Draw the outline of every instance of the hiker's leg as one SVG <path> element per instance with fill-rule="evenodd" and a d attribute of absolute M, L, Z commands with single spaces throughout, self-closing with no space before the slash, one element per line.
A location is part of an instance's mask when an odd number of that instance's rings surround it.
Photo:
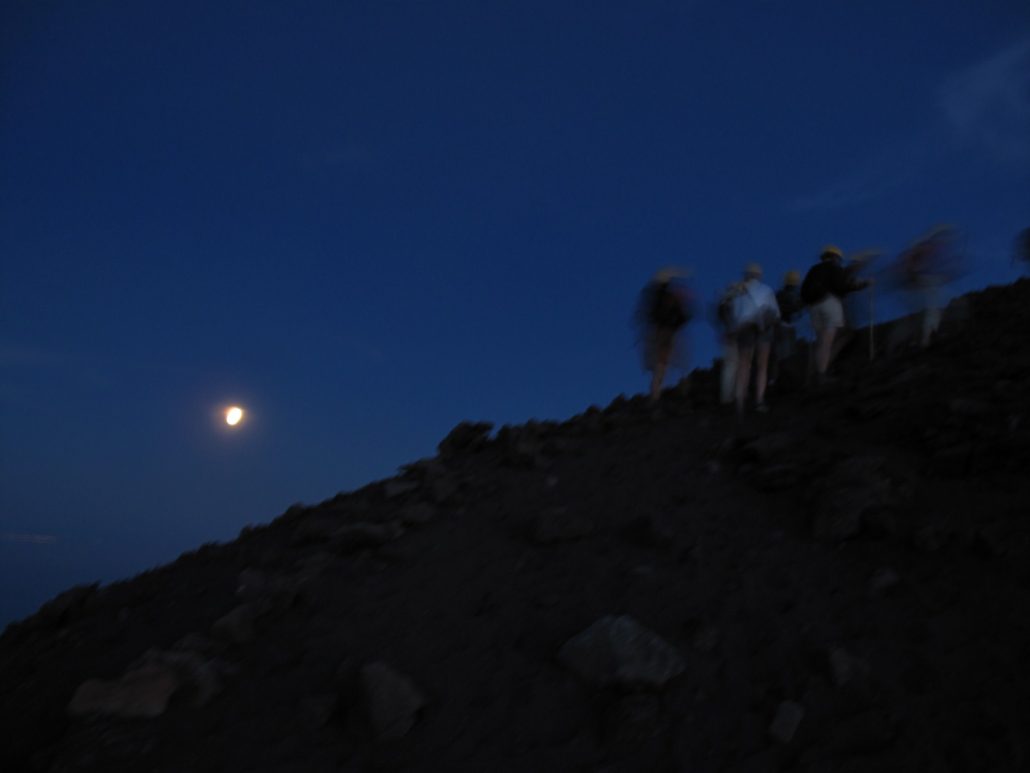
<path fill-rule="evenodd" d="M 656 401 L 659 399 L 666 369 L 666 358 L 659 354 L 659 358 L 654 367 L 651 384 L 650 395 L 652 401 Z"/>
<path fill-rule="evenodd" d="M 651 393 L 651 398 L 654 402 L 659 399 L 664 378 L 673 354 L 674 338 L 674 331 L 659 328 L 656 335 L 656 350 L 655 365 L 652 382 Z"/>
<path fill-rule="evenodd" d="M 736 385 L 736 406 L 738 414 L 743 413 L 744 408 L 750 383 L 751 367 L 752 360 L 754 353 L 754 344 L 739 345 L 739 350 L 737 366 Z"/>
<path fill-rule="evenodd" d="M 838 330 L 844 326 L 843 308 L 840 298 L 830 295 L 812 309 L 818 314 L 813 317 L 813 321 L 819 321 L 817 326 L 818 332 L 816 362 L 817 375 L 820 379 L 825 376 L 834 356 L 834 339 L 838 334 Z"/>
<path fill-rule="evenodd" d="M 799 345 L 796 328 L 792 327 L 788 327 L 785 351 L 785 355 L 782 359 L 786 366 L 788 371 L 796 375 L 798 370 L 797 356 L 799 352 Z M 780 367 L 783 368 L 784 364 L 781 363 Z"/>
<path fill-rule="evenodd" d="M 832 363 L 848 345 L 854 336 L 854 331 L 846 326 L 835 331 L 835 336 L 830 352 L 829 363 Z"/>
<path fill-rule="evenodd" d="M 661 394 L 661 383 L 665 376 L 665 366 L 660 363 L 654 363 L 654 369 L 651 373 L 651 402 L 655 402 Z"/>
<path fill-rule="evenodd" d="M 667 367 L 669 353 L 667 348 L 659 344 L 653 369 L 650 393 L 651 402 L 657 401 L 660 397 L 661 389 Z"/>
<path fill-rule="evenodd" d="M 939 284 L 935 278 L 929 278 L 924 291 L 924 309 L 922 336 L 922 347 L 927 347 L 930 343 L 933 336 L 938 330 L 942 314 L 940 297 L 941 293 Z"/>
<path fill-rule="evenodd" d="M 771 344 L 768 342 L 759 342 L 756 347 L 756 403 L 763 404 L 767 380 L 767 374 Z"/>
<path fill-rule="evenodd" d="M 942 314 L 941 308 L 928 308 L 926 312 L 926 317 L 924 321 L 923 340 L 923 348 L 929 345 L 934 334 L 938 331 Z"/>
<path fill-rule="evenodd" d="M 723 356 L 720 374 L 720 400 L 722 404 L 729 404 L 734 401 L 738 358 L 737 344 L 727 335 L 723 341 L 722 352 Z"/>
<path fill-rule="evenodd" d="M 828 369 L 831 358 L 831 353 L 836 332 L 836 328 L 832 327 L 827 327 L 817 332 L 816 353 L 816 372 L 819 377 L 824 376 Z"/>

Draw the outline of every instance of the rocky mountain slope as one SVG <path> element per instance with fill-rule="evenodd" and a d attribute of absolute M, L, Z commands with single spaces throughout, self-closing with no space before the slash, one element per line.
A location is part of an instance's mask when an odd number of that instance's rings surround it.
<path fill-rule="evenodd" d="M 1030 769 L 1030 670 L 1030 414 L 1030 280 L 973 294 L 951 310 L 940 340 L 924 352 L 898 347 L 899 327 L 878 329 L 878 340 L 900 350 L 869 363 L 864 343 L 842 359 L 838 384 L 816 391 L 790 390 L 786 373 L 769 414 L 738 421 L 715 406 L 714 374 L 700 371 L 653 409 L 641 398 L 621 398 L 563 422 L 532 422 L 490 433 L 487 425 L 461 424 L 441 442 L 439 456 L 405 466 L 399 475 L 311 507 L 296 506 L 268 525 L 247 529 L 231 544 L 209 545 L 126 582 L 70 590 L 0 636 L 0 769 L 7 771 L 665 770 L 714 771 L 1013 771 Z"/>

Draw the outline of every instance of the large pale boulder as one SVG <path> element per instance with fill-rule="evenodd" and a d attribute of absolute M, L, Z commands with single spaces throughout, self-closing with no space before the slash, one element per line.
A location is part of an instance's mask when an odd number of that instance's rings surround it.
<path fill-rule="evenodd" d="M 362 667 L 360 673 L 360 684 L 365 702 L 367 715 L 373 730 L 379 739 L 384 740 L 400 738 L 407 734 L 417 721 L 418 715 L 427 702 L 424 696 L 409 679 L 384 662 L 376 661 Z"/>
<path fill-rule="evenodd" d="M 171 697 L 181 687 L 181 681 L 172 668 L 158 664 L 149 664 L 126 672 L 120 679 L 109 681 L 91 678 L 78 687 L 68 707 L 68 712 L 74 716 L 94 714 L 131 718 L 155 718 L 164 712 Z"/>
<path fill-rule="evenodd" d="M 628 616 L 605 616 L 565 643 L 559 651 L 558 658 L 562 664 L 588 683 L 601 687 L 615 685 L 630 688 L 660 688 L 685 670 L 685 663 L 678 651 L 659 636 Z"/>

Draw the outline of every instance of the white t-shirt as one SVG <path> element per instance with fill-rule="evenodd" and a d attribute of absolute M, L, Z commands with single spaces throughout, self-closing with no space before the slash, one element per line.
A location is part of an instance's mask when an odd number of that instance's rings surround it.
<path fill-rule="evenodd" d="M 749 279 L 743 284 L 741 293 L 734 299 L 733 307 L 735 326 L 738 329 L 744 325 L 755 324 L 762 328 L 766 328 L 781 318 L 780 312 L 774 291 L 768 286 L 755 279 Z"/>

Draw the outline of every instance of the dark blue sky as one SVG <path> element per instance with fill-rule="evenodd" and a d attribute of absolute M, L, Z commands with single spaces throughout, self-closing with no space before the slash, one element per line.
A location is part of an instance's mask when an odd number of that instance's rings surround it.
<path fill-rule="evenodd" d="M 1008 245 L 1030 221 L 1030 3 L 1012 2 L 559 2 L 55 2 L 4 2 L 0 23 L 0 622 L 23 613 L 69 583 L 125 575 L 279 513 L 293 501 L 315 501 L 390 473 L 400 464 L 430 453 L 449 428 L 464 417 L 504 423 L 566 416 L 645 386 L 628 323 L 637 292 L 654 270 L 670 262 L 695 267 L 696 289 L 708 298 L 753 259 L 776 281 L 788 267 L 806 268 L 823 242 L 896 251 L 935 222 L 956 222 L 968 235 L 969 288 L 1013 278 Z M 233 400 L 250 409 L 250 422 L 233 434 L 218 427 L 216 411 Z M 707 364 L 715 354 L 712 331 L 694 326 L 694 363 Z"/>

